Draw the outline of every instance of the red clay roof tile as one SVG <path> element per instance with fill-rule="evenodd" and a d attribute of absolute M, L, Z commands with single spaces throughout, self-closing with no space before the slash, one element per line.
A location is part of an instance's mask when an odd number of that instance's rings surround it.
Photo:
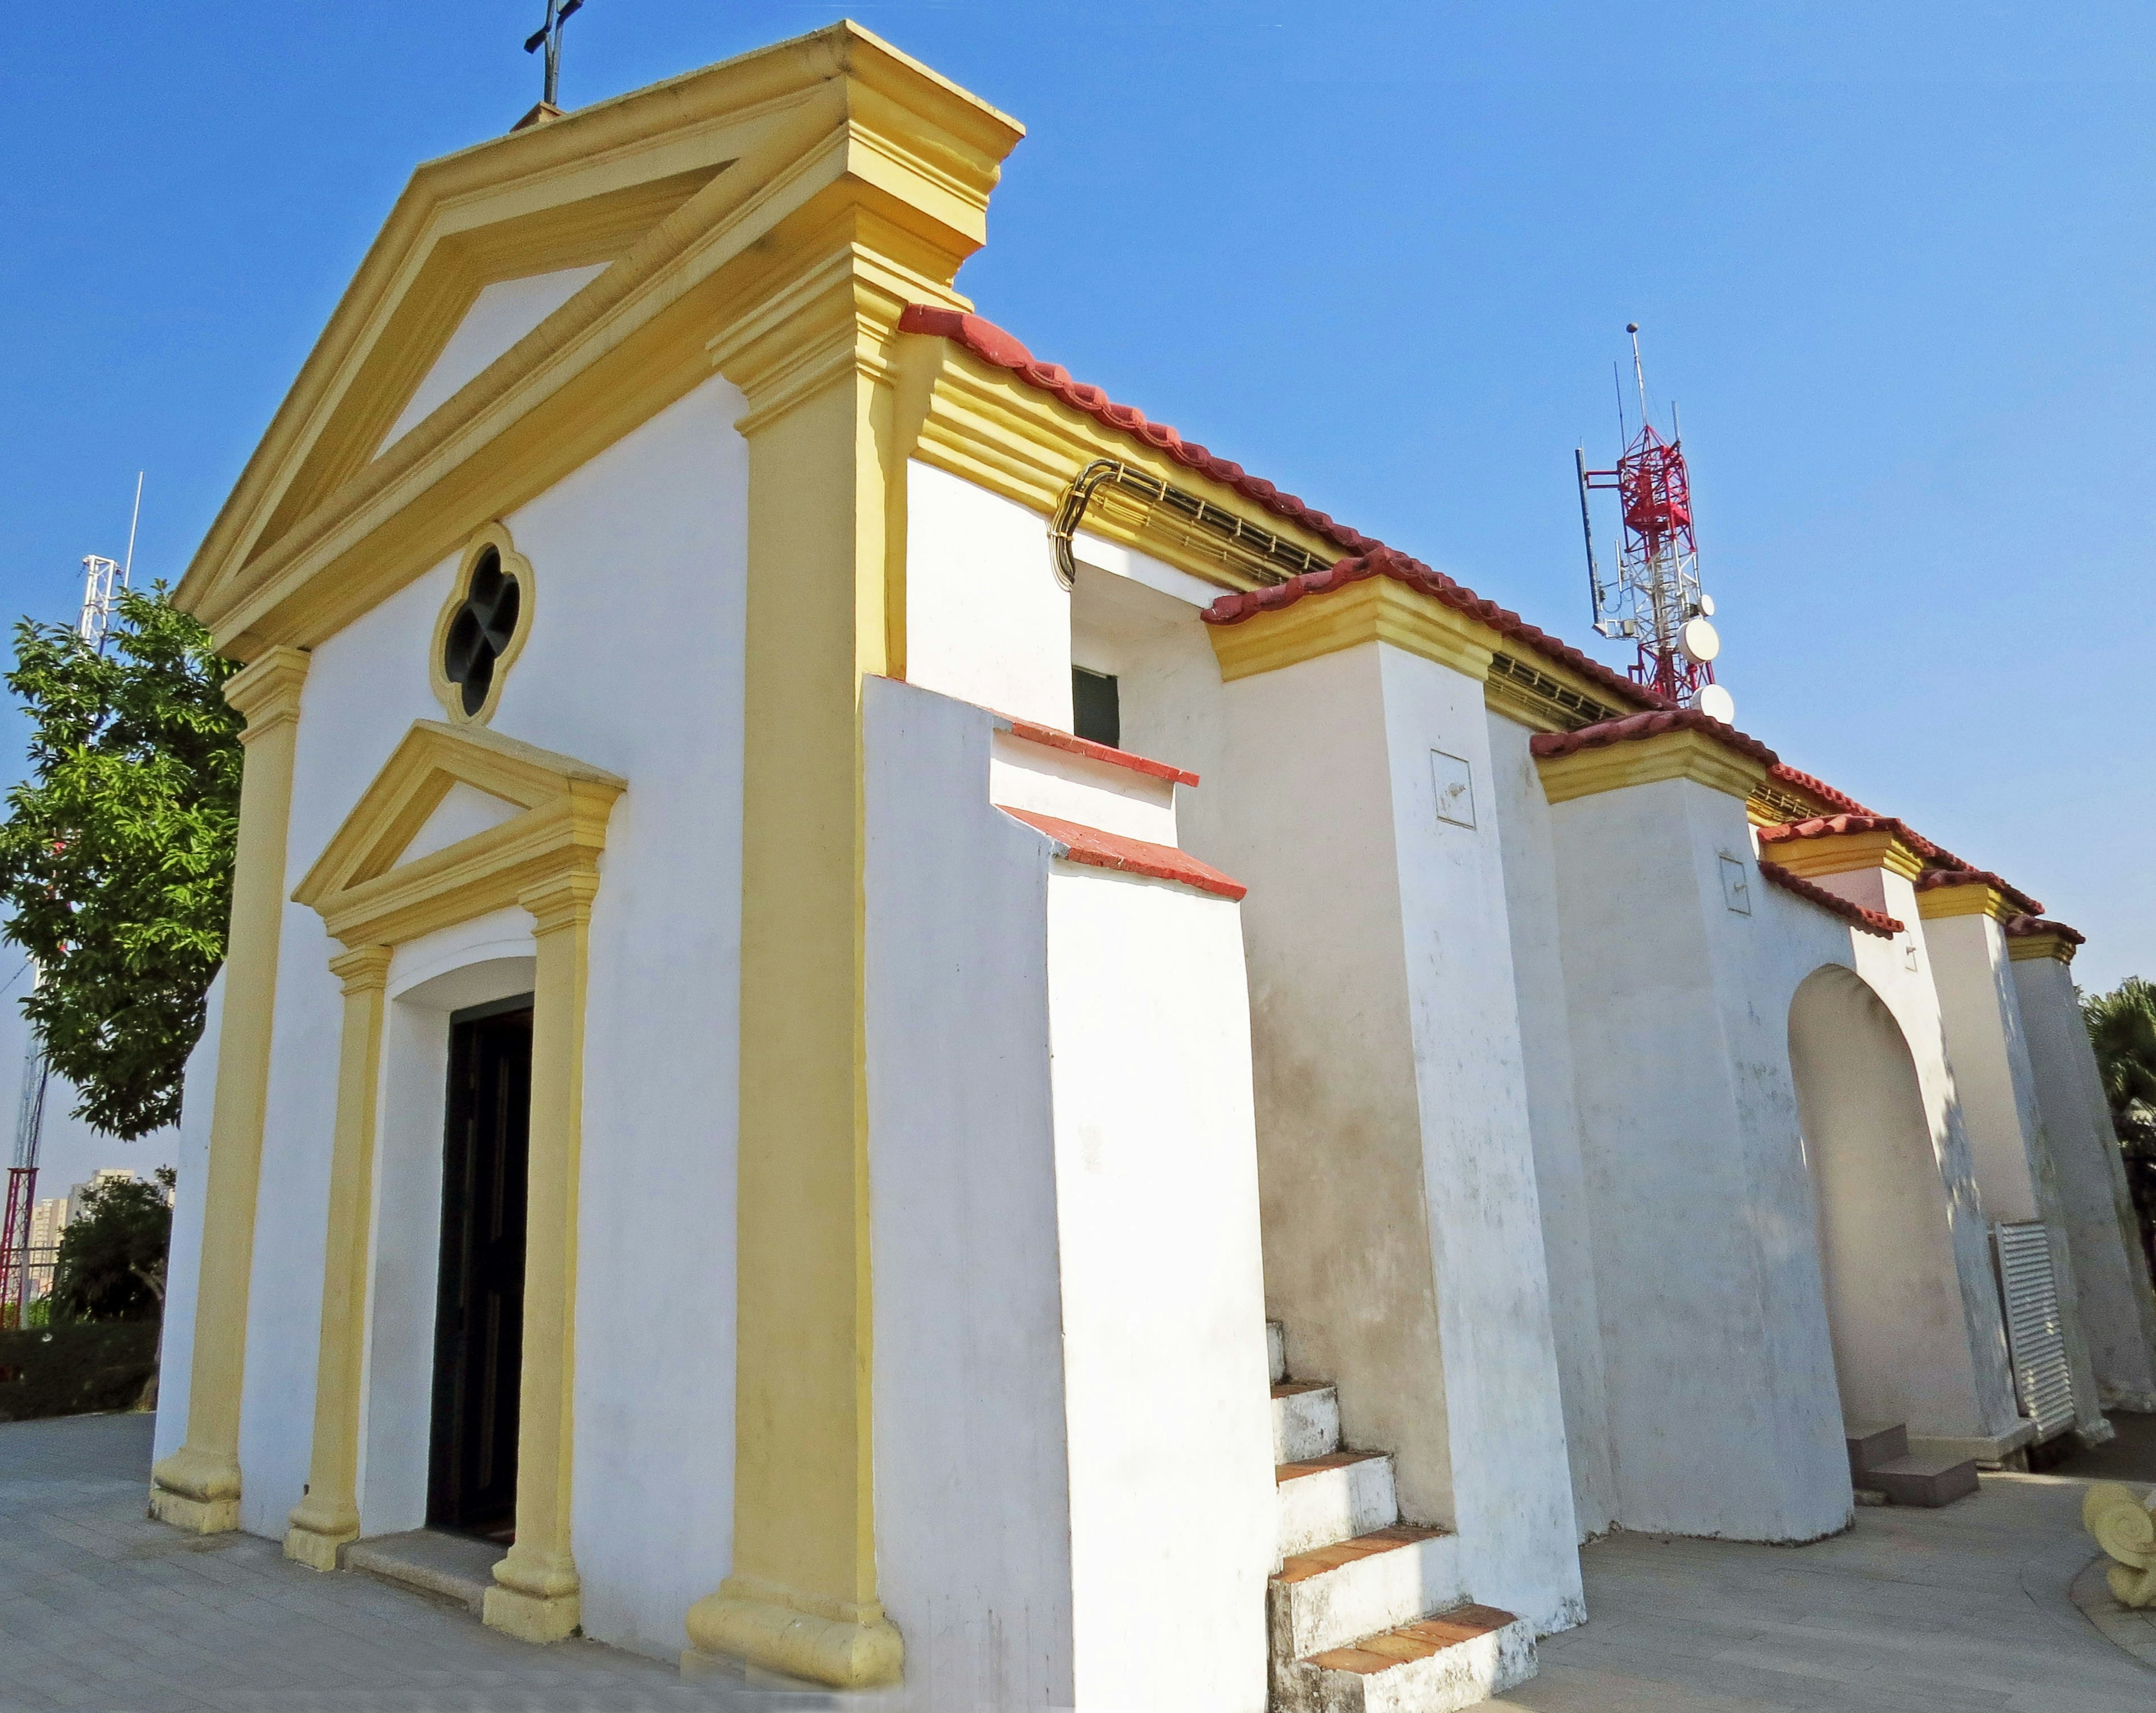
<path fill-rule="evenodd" d="M 1778 763 L 1774 752 L 1762 743 L 1697 710 L 1676 708 L 1645 711 L 1616 720 L 1602 721 L 1568 732 L 1539 733 L 1530 739 L 1530 752 L 1538 758 L 1553 758 L 1626 741 L 1641 740 L 1676 730 L 1695 730 L 1737 751 L 1772 767 Z"/>
<path fill-rule="evenodd" d="M 2073 946 L 2086 944 L 2086 936 L 2064 923 L 2043 919 L 2034 913 L 2023 913 L 2010 917 L 2002 925 L 2005 934 L 2017 937 L 2056 934 Z"/>
<path fill-rule="evenodd" d="M 2041 917 L 2044 905 L 1992 872 L 1968 868 L 1932 867 L 1922 871 L 1915 885 L 1919 892 L 1969 885 L 1987 885 L 1998 890 L 2022 913 Z"/>
<path fill-rule="evenodd" d="M 1172 881 L 1238 901 L 1247 895 L 1247 886 L 1176 848 L 1148 842 L 1008 805 L 996 805 L 1003 812 L 1043 833 L 1061 847 L 1058 854 L 1074 862 Z"/>

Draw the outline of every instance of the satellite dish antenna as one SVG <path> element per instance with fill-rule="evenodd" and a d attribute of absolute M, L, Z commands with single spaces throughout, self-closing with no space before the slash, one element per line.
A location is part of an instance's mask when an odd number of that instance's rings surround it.
<path fill-rule="evenodd" d="M 1678 635 L 1678 646 L 1687 659 L 1697 664 L 1711 662 L 1719 654 L 1720 640 L 1717 631 L 1705 617 L 1695 617 L 1682 624 Z"/>
<path fill-rule="evenodd" d="M 1696 699 L 1696 705 L 1698 710 L 1722 724 L 1733 726 L 1735 711 L 1733 699 L 1728 691 L 1718 683 L 1710 683 L 1701 688 Z"/>
<path fill-rule="evenodd" d="M 1699 610 L 1702 615 L 1712 618 L 1716 611 L 1715 603 L 1711 596 L 1702 593 L 1699 600 Z"/>

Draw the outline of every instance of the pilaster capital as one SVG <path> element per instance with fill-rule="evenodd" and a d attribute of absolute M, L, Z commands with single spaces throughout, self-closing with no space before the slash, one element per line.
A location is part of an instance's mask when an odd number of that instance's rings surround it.
<path fill-rule="evenodd" d="M 1914 883 L 1923 871 L 1924 863 L 1904 825 L 1890 817 L 1843 815 L 1758 829 L 1762 849 L 1771 850 L 1773 859 L 1794 874 L 1806 878 L 1877 869 Z"/>
<path fill-rule="evenodd" d="M 595 864 L 578 864 L 532 884 L 519 893 L 517 901 L 534 919 L 536 935 L 543 936 L 568 929 L 582 929 L 588 926 L 591 906 L 600 882 Z"/>
<path fill-rule="evenodd" d="M 223 686 L 223 697 L 248 722 L 239 736 L 247 744 L 276 726 L 297 719 L 301 690 L 311 660 L 307 651 L 279 644 L 265 649 Z"/>
<path fill-rule="evenodd" d="M 1538 735 L 1530 744 L 1547 800 L 1553 804 L 1619 789 L 1671 779 L 1687 779 L 1741 800 L 1746 799 L 1772 765 L 1772 754 L 1742 735 L 1681 710 L 1643 715 L 1578 732 Z M 1607 734 L 1616 741 L 1582 741 Z"/>
<path fill-rule="evenodd" d="M 353 947 L 329 959 L 329 970 L 339 977 L 346 997 L 385 987 L 393 948 L 385 945 L 364 945 Z"/>

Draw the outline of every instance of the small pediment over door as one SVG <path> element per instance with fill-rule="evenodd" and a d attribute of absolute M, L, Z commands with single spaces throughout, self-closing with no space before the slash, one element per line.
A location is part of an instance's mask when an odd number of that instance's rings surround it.
<path fill-rule="evenodd" d="M 415 721 L 292 896 L 318 910 L 332 936 L 346 944 L 393 944 L 515 902 L 521 890 L 574 867 L 595 868 L 611 810 L 627 782 L 607 771 L 480 727 Z"/>

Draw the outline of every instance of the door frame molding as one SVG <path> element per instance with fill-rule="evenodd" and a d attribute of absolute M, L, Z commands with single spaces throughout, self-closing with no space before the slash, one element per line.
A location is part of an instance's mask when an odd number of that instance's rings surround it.
<path fill-rule="evenodd" d="M 313 1442 L 307 1495 L 290 1516 L 285 1553 L 316 1569 L 332 1570 L 359 1529 L 356 1485 L 379 1079 L 388 962 L 396 946 L 514 905 L 534 919 L 533 1063 L 515 1546 L 497 1565 L 483 1606 L 485 1623 L 524 1639 L 543 1643 L 568 1636 L 581 1623 L 581 1589 L 571 1541 L 576 1231 L 588 926 L 608 818 L 628 782 L 608 772 L 483 728 L 416 721 L 291 896 L 316 910 L 340 951 L 330 966 L 344 980 L 345 1007 L 332 1156 Z M 516 805 L 518 814 L 408 863 L 398 860 L 452 788 L 462 783 Z"/>

